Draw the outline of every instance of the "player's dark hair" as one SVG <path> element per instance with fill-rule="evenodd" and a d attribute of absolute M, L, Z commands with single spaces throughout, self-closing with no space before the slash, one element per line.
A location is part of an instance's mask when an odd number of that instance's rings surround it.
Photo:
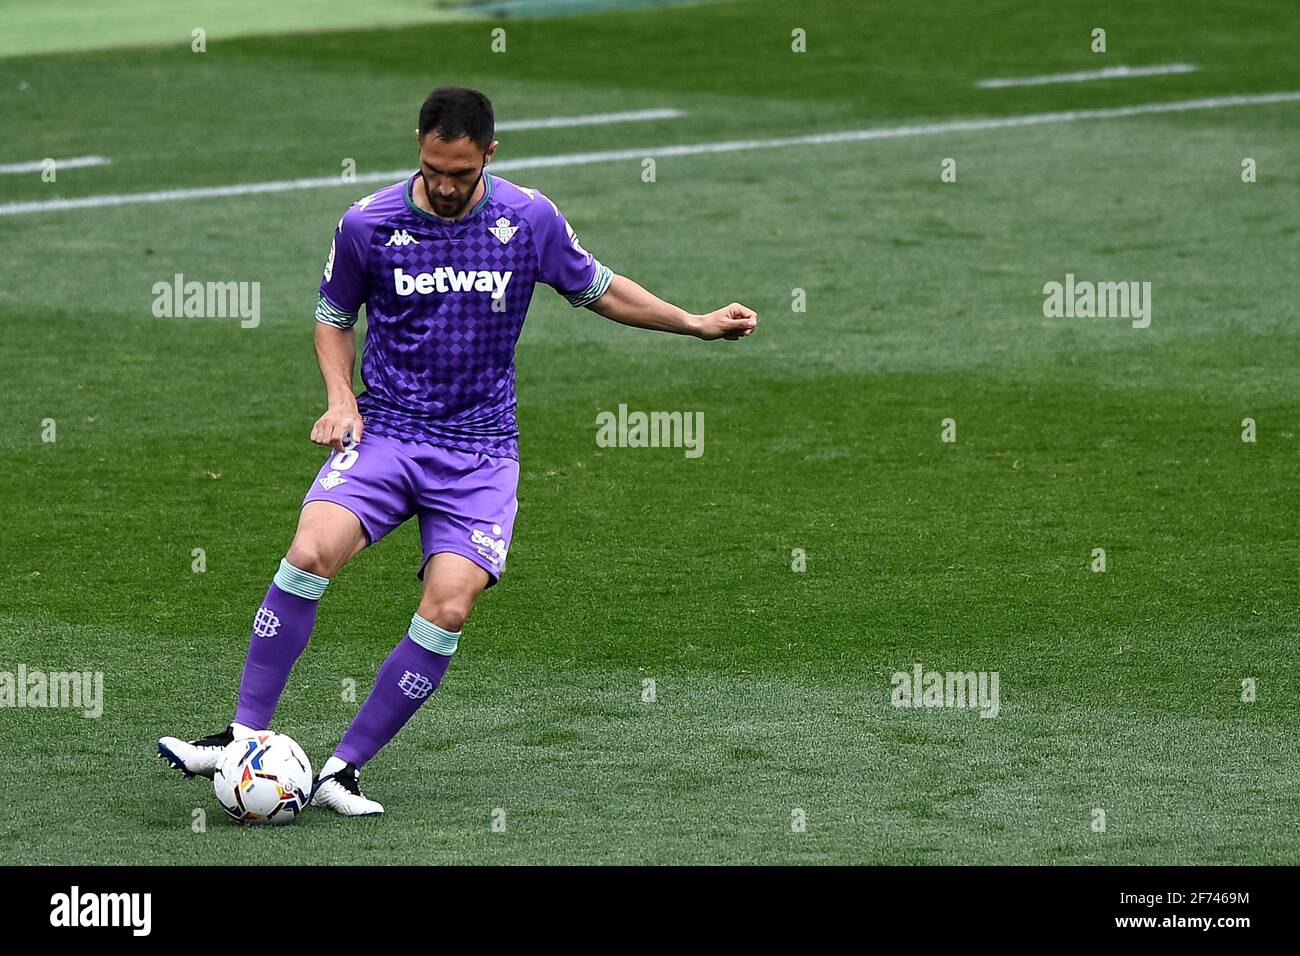
<path fill-rule="evenodd" d="M 420 110 L 418 128 L 421 141 L 427 133 L 433 133 L 437 138 L 448 142 L 468 137 L 481 149 L 486 150 L 493 140 L 495 127 L 493 107 L 489 98 L 479 91 L 461 87 L 442 87 L 433 91 L 424 102 Z"/>

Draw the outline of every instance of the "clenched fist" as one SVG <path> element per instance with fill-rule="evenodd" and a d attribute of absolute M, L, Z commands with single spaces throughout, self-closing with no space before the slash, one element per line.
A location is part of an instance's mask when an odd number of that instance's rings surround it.
<path fill-rule="evenodd" d="M 330 446 L 340 452 L 345 450 L 345 442 L 350 446 L 361 441 L 363 427 L 363 419 L 355 402 L 345 404 L 333 405 L 317 420 L 312 429 L 311 439 L 314 443 Z"/>

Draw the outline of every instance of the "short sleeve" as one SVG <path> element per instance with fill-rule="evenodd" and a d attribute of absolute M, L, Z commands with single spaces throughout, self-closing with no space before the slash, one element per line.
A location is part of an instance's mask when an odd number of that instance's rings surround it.
<path fill-rule="evenodd" d="M 366 254 L 370 230 L 362 217 L 360 206 L 354 205 L 340 220 L 332 239 L 319 291 L 320 295 L 316 315 L 317 321 L 343 328 L 351 327 L 356 321 L 360 308 L 368 298 L 368 287 Z"/>
<path fill-rule="evenodd" d="M 575 307 L 588 305 L 604 294 L 613 278 L 613 273 L 582 247 L 575 233 L 563 215 L 549 199 L 539 193 L 538 198 L 543 201 L 538 219 L 537 232 L 540 280 L 560 292 Z"/>

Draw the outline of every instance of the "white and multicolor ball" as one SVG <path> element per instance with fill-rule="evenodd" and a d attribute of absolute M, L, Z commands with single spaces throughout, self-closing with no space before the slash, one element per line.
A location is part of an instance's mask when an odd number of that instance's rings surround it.
<path fill-rule="evenodd" d="M 237 739 L 226 747 L 219 758 L 213 780 L 214 791 L 219 802 L 233 820 L 245 824 L 285 824 L 293 821 L 306 807 L 310 798 L 313 780 L 309 761 L 302 749 L 292 738 L 278 732 L 264 731 L 250 737 Z"/>

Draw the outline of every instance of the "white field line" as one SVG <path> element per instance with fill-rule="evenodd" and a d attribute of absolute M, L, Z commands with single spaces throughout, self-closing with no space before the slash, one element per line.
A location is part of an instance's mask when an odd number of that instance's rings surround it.
<path fill-rule="evenodd" d="M 110 160 L 100 156 L 84 156 L 54 161 L 56 170 L 109 165 Z M 42 171 L 45 160 L 39 160 L 34 162 L 0 165 L 0 174 L 22 174 Z"/>
<path fill-rule="evenodd" d="M 870 141 L 918 136 L 1006 129 L 1098 119 L 1115 119 L 1141 115 L 1300 102 L 1300 91 L 1230 96 L 1109 108 L 1046 113 L 987 119 L 960 120 L 926 124 L 842 131 L 801 136 L 716 142 L 534 157 L 492 163 L 493 172 L 637 160 L 652 157 L 672 157 L 724 153 L 749 150 Z M 412 174 L 413 167 L 360 175 L 347 182 L 337 175 L 332 176 L 124 194 L 19 202 L 0 205 L 0 216 L 162 202 L 228 197 L 321 188 L 393 183 Z"/>
<path fill-rule="evenodd" d="M 1121 65 L 1093 71 L 1085 71 L 1024 77 L 1000 78 L 982 80 L 975 83 L 975 87 L 985 89 L 1045 85 L 1060 83 L 1083 82 L 1095 80 L 1192 73 L 1200 68 L 1190 64 L 1176 63 L 1161 66 L 1131 67 Z"/>
<path fill-rule="evenodd" d="M 661 108 L 636 111 L 619 112 L 509 121 L 498 123 L 495 128 L 500 131 L 510 131 L 557 128 L 679 118 L 687 114 L 683 111 L 671 108 Z"/>
<path fill-rule="evenodd" d="M 502 131 L 513 131 L 560 128 L 670 119 L 675 119 L 686 115 L 685 111 L 673 108 L 658 108 L 652 109 L 506 121 L 496 125 L 496 129 Z M 85 156 L 55 161 L 57 170 L 110 165 L 110 159 L 99 156 Z M 44 160 L 12 164 L 0 164 L 0 174 L 22 174 L 42 171 Z"/>

